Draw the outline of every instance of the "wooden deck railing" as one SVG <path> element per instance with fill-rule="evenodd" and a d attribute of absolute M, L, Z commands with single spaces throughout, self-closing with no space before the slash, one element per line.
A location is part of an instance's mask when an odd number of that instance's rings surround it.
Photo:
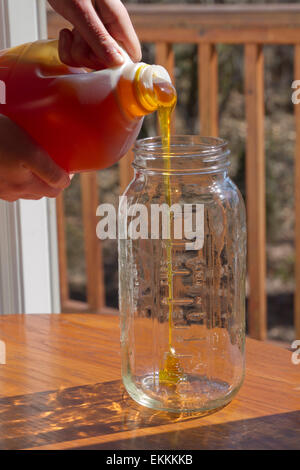
<path fill-rule="evenodd" d="M 218 135 L 218 60 L 216 44 L 223 43 L 240 44 L 244 45 L 244 71 L 247 132 L 246 145 L 246 178 L 249 256 L 248 261 L 248 271 L 250 290 L 248 312 L 250 336 L 259 339 L 266 339 L 266 243 L 265 178 L 264 117 L 264 59 L 262 45 L 267 44 L 292 44 L 295 50 L 294 75 L 295 79 L 300 79 L 300 6 L 295 4 L 285 5 L 217 6 L 182 5 L 129 5 L 128 9 L 141 41 L 155 43 L 156 47 L 156 62 L 166 67 L 173 76 L 174 68 L 173 43 L 193 43 L 198 45 L 198 63 L 199 111 L 201 126 L 200 132 L 204 135 Z M 85 232 L 85 241 L 88 289 L 87 294 L 88 304 L 82 307 L 90 311 L 104 311 L 103 272 L 97 267 L 101 265 L 101 244 L 95 233 L 95 212 L 98 204 L 96 188 L 97 183 L 94 175 L 82 175 L 83 221 Z M 295 319 L 296 337 L 300 339 L 300 105 L 295 107 L 296 144 L 295 149 L 295 302 Z M 63 310 L 73 309 L 77 306 L 68 299 L 62 200 L 58 199 L 58 219 L 60 250 L 61 291 Z M 121 162 L 120 181 L 121 191 L 128 184 L 132 175 L 130 164 L 132 157 L 131 151 Z M 50 37 L 57 36 L 57 29 L 62 26 L 61 21 L 49 15 Z"/>

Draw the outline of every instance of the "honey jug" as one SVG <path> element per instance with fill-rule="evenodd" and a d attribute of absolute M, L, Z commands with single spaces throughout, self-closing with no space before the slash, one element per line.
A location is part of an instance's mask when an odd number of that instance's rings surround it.
<path fill-rule="evenodd" d="M 2 104 L 0 112 L 10 118 L 21 127 L 52 157 L 55 162 L 67 171 L 73 173 L 105 168 L 117 162 L 131 147 L 140 130 L 144 116 L 154 111 L 168 99 L 167 87 L 172 85 L 169 75 L 163 67 L 132 62 L 124 51 L 124 63 L 120 66 L 109 69 L 89 72 L 82 68 L 74 68 L 61 63 L 58 53 L 58 43 L 55 39 L 30 43 L 0 52 L 0 80 L 6 84 L 6 104 Z"/>

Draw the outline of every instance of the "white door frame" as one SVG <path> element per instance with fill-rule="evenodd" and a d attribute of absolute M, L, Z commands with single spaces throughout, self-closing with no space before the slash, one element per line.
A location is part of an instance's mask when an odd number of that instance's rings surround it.
<path fill-rule="evenodd" d="M 20 200 L 14 203 L 8 203 L 0 200 L 0 314 L 21 313 L 60 313 L 59 279 L 56 218 L 56 209 L 55 200 L 44 198 L 39 201 Z M 47 37 L 46 5 L 44 0 L 0 0 L 0 49 Z"/>

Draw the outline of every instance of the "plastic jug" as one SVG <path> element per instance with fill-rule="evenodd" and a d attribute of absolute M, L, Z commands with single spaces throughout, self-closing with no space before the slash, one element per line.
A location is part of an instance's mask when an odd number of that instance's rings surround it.
<path fill-rule="evenodd" d="M 161 106 L 168 105 L 174 97 L 174 91 L 169 75 L 163 67 L 141 63 L 134 64 L 124 52 L 125 63 L 115 68 L 89 72 L 83 69 L 69 67 L 61 62 L 58 55 L 58 41 L 38 41 L 0 52 L 0 78 L 6 85 L 6 104 L 0 105 L 0 112 L 10 118 L 28 132 L 37 143 L 62 167 L 69 172 L 78 172 L 104 168 L 117 162 L 131 147 L 138 134 L 142 124 L 143 116 L 152 112 Z"/>

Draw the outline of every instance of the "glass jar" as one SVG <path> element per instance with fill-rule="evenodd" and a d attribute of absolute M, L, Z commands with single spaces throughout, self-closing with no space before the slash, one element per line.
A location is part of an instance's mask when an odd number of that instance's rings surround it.
<path fill-rule="evenodd" d="M 246 226 L 244 202 L 238 189 L 228 176 L 229 152 L 226 142 L 221 139 L 195 136 L 173 136 L 167 157 L 160 138 L 149 138 L 138 141 L 135 147 L 134 178 L 121 199 L 119 209 L 119 294 L 121 326 L 122 373 L 124 384 L 130 396 L 140 404 L 151 408 L 174 412 L 201 411 L 206 412 L 215 410 L 229 403 L 242 385 L 244 374 L 245 309 Z"/>

